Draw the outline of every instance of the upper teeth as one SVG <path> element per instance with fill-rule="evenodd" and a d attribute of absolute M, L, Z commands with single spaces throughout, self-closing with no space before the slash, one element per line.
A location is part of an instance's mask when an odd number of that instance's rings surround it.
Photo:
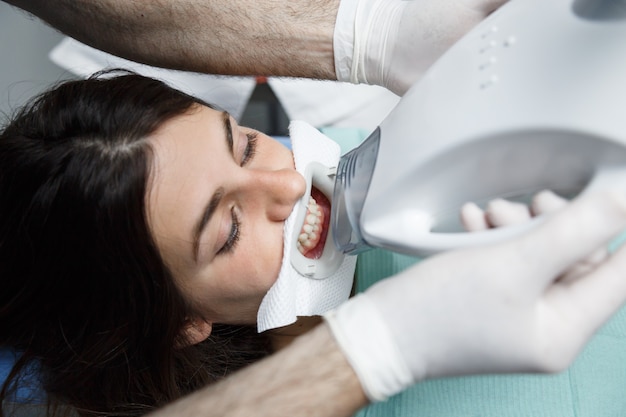
<path fill-rule="evenodd" d="M 319 234 L 321 227 L 321 223 L 323 219 L 323 213 L 320 208 L 312 197 L 310 197 L 307 207 L 307 213 L 305 217 L 304 223 L 297 241 L 297 247 L 300 252 L 304 253 L 308 250 L 312 249 L 319 241 L 320 236 Z"/>

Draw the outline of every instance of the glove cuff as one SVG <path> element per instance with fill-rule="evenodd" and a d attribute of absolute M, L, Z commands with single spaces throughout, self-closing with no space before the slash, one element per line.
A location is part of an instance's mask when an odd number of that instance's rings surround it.
<path fill-rule="evenodd" d="M 339 81 L 346 81 L 357 84 L 362 83 L 385 86 L 385 66 L 389 64 L 391 53 L 396 41 L 399 24 L 402 12 L 406 6 L 406 2 L 386 0 L 341 0 L 339 7 L 335 27 L 333 43 L 336 75 Z"/>
<path fill-rule="evenodd" d="M 406 388 L 415 382 L 414 378 L 397 345 L 390 330 L 375 305 L 366 294 L 359 294 L 335 310 L 328 313 L 324 317 L 330 328 L 339 346 L 357 375 L 365 393 L 371 401 L 382 401 Z"/>
<path fill-rule="evenodd" d="M 336 75 L 338 81 L 351 82 L 351 75 L 353 55 L 353 48 L 355 32 L 355 25 L 356 9 L 360 0 L 341 0 L 339 6 L 334 30 L 333 43 L 335 71 Z"/>

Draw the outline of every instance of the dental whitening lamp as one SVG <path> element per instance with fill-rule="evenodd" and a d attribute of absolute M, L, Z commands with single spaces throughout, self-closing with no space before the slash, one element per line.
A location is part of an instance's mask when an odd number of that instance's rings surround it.
<path fill-rule="evenodd" d="M 468 34 L 443 55 L 407 93 L 391 113 L 362 145 L 341 158 L 334 187 L 331 227 L 335 244 L 342 253 L 355 254 L 370 247 L 381 247 L 408 254 L 423 255 L 458 248 L 497 242 L 533 227 L 540 218 L 521 225 L 471 233 L 462 232 L 458 211 L 464 202 L 472 201 L 480 205 L 495 198 L 526 202 L 537 192 L 548 189 L 569 198 L 607 184 L 626 183 L 626 0 L 511 0 Z"/>

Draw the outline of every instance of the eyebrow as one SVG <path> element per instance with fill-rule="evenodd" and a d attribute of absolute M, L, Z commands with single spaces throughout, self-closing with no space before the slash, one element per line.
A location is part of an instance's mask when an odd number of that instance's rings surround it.
<path fill-rule="evenodd" d="M 193 260 L 197 263 L 198 259 L 200 242 L 200 238 L 203 232 L 216 210 L 224 194 L 224 189 L 221 187 L 215 191 L 202 212 L 202 215 L 196 223 L 193 229 L 193 236 L 192 240 L 193 244 Z M 225 111 L 222 114 L 222 124 L 227 147 L 230 153 L 234 158 L 234 152 L 233 147 L 234 147 L 232 130 L 232 126 L 230 120 L 230 114 Z"/>

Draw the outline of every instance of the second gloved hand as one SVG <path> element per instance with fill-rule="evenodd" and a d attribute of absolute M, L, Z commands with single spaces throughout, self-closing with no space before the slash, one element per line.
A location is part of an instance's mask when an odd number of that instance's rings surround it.
<path fill-rule="evenodd" d="M 338 81 L 373 84 L 384 86 L 401 96 L 437 58 L 456 41 L 493 11 L 508 0 L 341 0 L 335 26 L 334 38 L 335 69 Z"/>
<path fill-rule="evenodd" d="M 626 227 L 626 197 L 620 192 L 602 192 L 584 196 L 556 212 L 527 234 L 493 246 L 451 252 L 433 257 L 391 278 L 382 281 L 346 303 L 326 317 L 334 336 L 357 374 L 370 400 L 382 400 L 423 379 L 455 375 L 509 372 L 553 372 L 566 369 L 593 334 L 626 301 L 626 249 L 622 248 L 611 256 L 599 259 L 594 267 L 567 279 L 562 279 L 574 264 L 586 258 Z"/>

